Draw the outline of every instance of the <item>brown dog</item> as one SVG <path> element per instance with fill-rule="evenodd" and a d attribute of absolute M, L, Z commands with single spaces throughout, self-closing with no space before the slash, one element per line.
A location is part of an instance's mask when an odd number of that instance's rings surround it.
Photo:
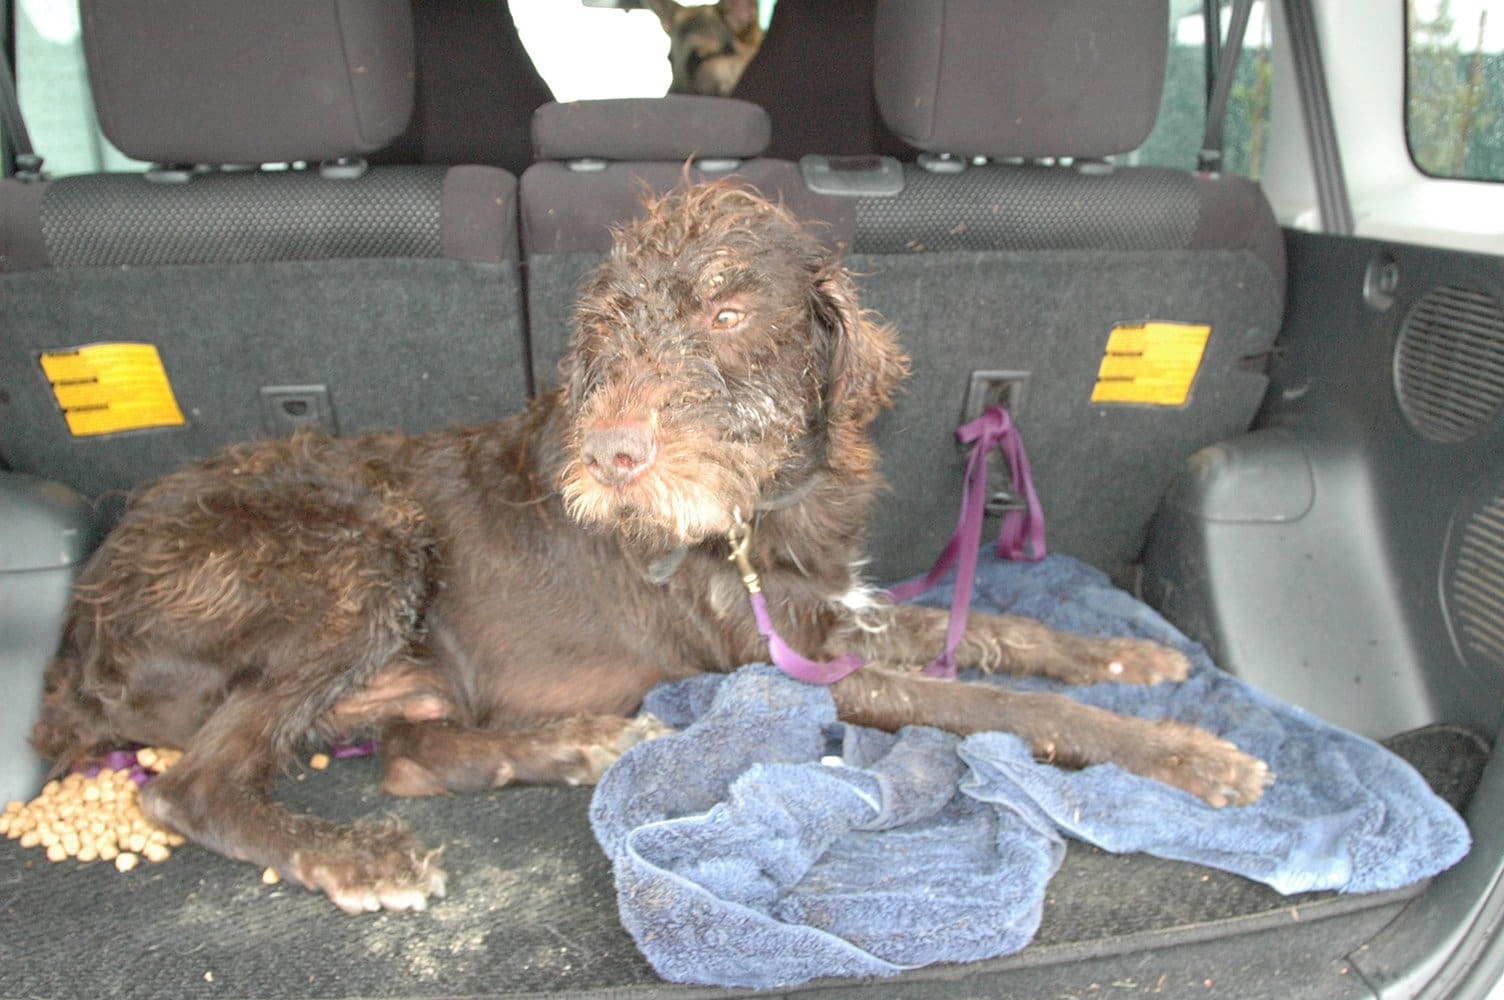
<path fill-rule="evenodd" d="M 660 731 L 655 721 L 630 716 L 655 683 L 768 658 L 726 539 L 743 521 L 754 529 L 749 552 L 782 637 L 809 657 L 855 651 L 871 662 L 832 687 L 841 718 L 886 729 L 926 723 L 961 733 L 998 728 L 1020 734 L 1041 758 L 1076 767 L 1109 760 L 1222 805 L 1257 800 L 1269 776 L 1264 765 L 1209 733 L 1180 724 L 1121 717 L 1050 694 L 1020 694 L 917 675 L 944 640 L 945 612 L 891 604 L 860 580 L 863 529 L 878 486 L 867 428 L 907 370 L 891 331 L 859 308 L 851 276 L 787 213 L 746 190 L 723 184 L 684 188 L 648 204 L 646 217 L 618 232 L 615 249 L 583 291 L 562 386 L 510 419 L 478 428 L 346 439 L 306 436 L 239 445 L 145 490 L 88 564 L 77 587 L 60 653 L 50 667 L 35 746 L 64 766 L 127 741 L 184 747 L 182 762 L 144 788 L 148 814 L 196 842 L 324 891 L 343 909 L 420 908 L 445 882 L 431 854 L 398 827 L 345 827 L 286 812 L 267 799 L 268 786 L 301 745 L 379 734 L 386 791 L 404 795 L 476 790 L 518 782 L 592 782 L 629 745 Z M 1153 683 L 1184 677 L 1184 658 L 1147 641 L 1062 635 L 1027 619 L 973 615 L 958 657 L 962 665 L 1086 681 Z"/>
<path fill-rule="evenodd" d="M 761 43 L 763 33 L 760 25 L 756 0 L 721 0 L 713 5 L 683 5 L 673 0 L 645 0 L 646 5 L 657 14 L 670 41 L 669 56 L 673 77 L 668 93 L 725 96 L 730 94 Z"/>

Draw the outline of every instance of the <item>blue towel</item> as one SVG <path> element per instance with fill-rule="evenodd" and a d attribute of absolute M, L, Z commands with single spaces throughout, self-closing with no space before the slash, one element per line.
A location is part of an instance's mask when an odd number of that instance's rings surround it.
<path fill-rule="evenodd" d="M 930 963 L 972 961 L 1018 951 L 1037 931 L 1047 884 L 1064 855 L 1062 833 L 1114 852 L 1140 851 L 1221 868 L 1290 892 L 1324 889 L 1358 892 L 1401 887 L 1451 867 L 1471 846 L 1467 827 L 1406 763 L 1376 744 L 1263 695 L 1214 667 L 1204 651 L 1092 568 L 1056 555 L 1038 564 L 1004 562 L 987 551 L 976 575 L 975 608 L 1033 616 L 1055 627 L 1088 634 L 1142 636 L 1179 648 L 1193 660 L 1192 676 L 1182 684 L 1066 687 L 1035 679 L 986 678 L 1014 689 L 1058 689 L 1093 705 L 1152 718 L 1172 717 L 1215 731 L 1268 762 L 1279 778 L 1257 805 L 1216 811 L 1189 794 L 1107 764 L 1072 772 L 1034 762 L 1021 739 L 999 732 L 961 738 L 921 726 L 890 735 L 837 722 L 829 693 L 762 665 L 661 686 L 644 707 L 682 731 L 632 748 L 602 779 L 591 805 L 592 830 L 613 862 L 622 921 L 656 970 L 668 980 L 745 987 L 791 986 L 819 976 L 886 975 Z M 941 584 L 923 602 L 945 606 L 950 586 Z"/>

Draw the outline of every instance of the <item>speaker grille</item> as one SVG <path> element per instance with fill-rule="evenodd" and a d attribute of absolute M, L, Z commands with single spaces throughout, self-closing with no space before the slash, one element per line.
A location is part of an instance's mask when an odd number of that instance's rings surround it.
<path fill-rule="evenodd" d="M 1395 380 L 1398 402 L 1411 425 L 1426 438 L 1443 443 L 1455 443 L 1471 437 L 1489 424 L 1504 402 L 1504 309 L 1491 293 L 1451 285 L 1430 290 L 1412 309 L 1400 331 L 1395 360 Z"/>
<path fill-rule="evenodd" d="M 1469 661 L 1504 668 L 1504 497 L 1497 497 L 1468 520 L 1456 552 L 1456 559 L 1451 576 L 1450 611 L 1464 657 Z"/>

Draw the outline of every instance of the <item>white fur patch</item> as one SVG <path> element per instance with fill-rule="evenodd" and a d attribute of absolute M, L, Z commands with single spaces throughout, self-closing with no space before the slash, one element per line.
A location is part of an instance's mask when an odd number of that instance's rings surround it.
<path fill-rule="evenodd" d="M 878 633 L 888 629 L 890 622 L 888 611 L 890 604 L 886 599 L 879 596 L 880 590 L 864 582 L 859 581 L 849 589 L 836 597 L 833 602 L 845 608 L 852 613 L 854 624 L 863 631 L 870 633 Z"/>
<path fill-rule="evenodd" d="M 724 619 L 730 616 L 731 612 L 747 600 L 746 592 L 739 580 L 723 577 L 718 577 L 711 582 L 708 593 L 709 602 L 713 612 L 719 618 Z"/>

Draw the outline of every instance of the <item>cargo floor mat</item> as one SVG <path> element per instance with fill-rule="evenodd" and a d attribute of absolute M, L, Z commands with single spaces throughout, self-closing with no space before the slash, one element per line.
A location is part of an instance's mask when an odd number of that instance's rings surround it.
<path fill-rule="evenodd" d="M 392 799 L 377 792 L 374 759 L 336 761 L 326 772 L 300 768 L 281 785 L 278 797 L 292 808 L 338 818 L 397 816 L 431 845 L 443 844 L 450 894 L 426 912 L 345 917 L 323 897 L 294 886 L 262 884 L 260 871 L 188 845 L 164 861 L 121 873 L 108 863 L 49 862 L 41 850 L 0 840 L 0 996 L 100 996 L 421 997 L 591 993 L 604 990 L 696 996 L 708 991 L 662 985 L 618 923 L 610 866 L 588 830 L 589 789 L 515 788 L 469 797 Z M 1048 959 L 1056 950 L 1075 961 L 1131 943 L 1198 939 L 1388 905 L 1419 890 L 1359 897 L 1322 893 L 1286 897 L 1258 883 L 1197 866 L 1138 855 L 1114 856 L 1074 842 L 1050 889 L 1038 937 L 1023 953 L 977 967 L 1015 968 Z M 1469 732 L 1439 725 L 1388 741 L 1453 805 L 1463 807 L 1488 757 L 1488 745 Z M 924 969 L 891 982 L 940 986 L 948 970 Z"/>

